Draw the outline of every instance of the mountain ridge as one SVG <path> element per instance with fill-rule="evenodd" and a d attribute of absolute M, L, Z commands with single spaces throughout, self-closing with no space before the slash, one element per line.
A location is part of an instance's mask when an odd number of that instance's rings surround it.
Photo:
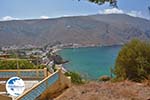
<path fill-rule="evenodd" d="M 122 44 L 136 37 L 143 40 L 150 40 L 150 21 L 145 19 L 130 16 L 122 14 L 116 14 L 102 15 L 96 14 L 98 15 L 82 16 L 76 16 L 66 17 L 47 19 L 43 19 L 23 20 L 3 21 L 0 22 L 0 46 L 15 45 L 23 45 L 27 44 L 40 45 L 44 45 L 50 43 L 52 44 L 56 42 L 60 42 L 64 44 L 67 43 L 73 43 L 85 45 L 93 45 L 91 44 L 100 45 L 109 45 Z"/>

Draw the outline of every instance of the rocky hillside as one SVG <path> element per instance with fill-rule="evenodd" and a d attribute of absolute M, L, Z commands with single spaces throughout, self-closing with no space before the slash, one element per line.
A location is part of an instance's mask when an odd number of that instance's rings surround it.
<path fill-rule="evenodd" d="M 56 42 L 67 43 L 74 43 L 86 45 L 96 44 L 97 45 L 106 45 L 121 44 L 126 42 L 132 38 L 137 37 L 144 40 L 150 40 L 150 21 L 145 19 L 137 18 L 126 15 L 120 14 L 114 15 L 116 14 L 112 14 L 110 15 L 102 15 L 82 16 L 70 17 L 66 17 L 51 19 L 45 19 L 27 20 L 7 21 L 0 22 L 0 46 L 9 45 L 14 45 L 12 44 L 21 45 L 28 44 L 41 45 L 49 43 L 52 44 Z"/>
<path fill-rule="evenodd" d="M 55 99 L 53 100 L 150 100 L 150 86 L 141 83 L 137 83 L 126 81 L 124 82 L 119 82 L 113 83 L 109 82 L 105 83 L 91 82 L 84 85 L 76 86 L 74 86 L 65 91 L 62 95 Z"/>

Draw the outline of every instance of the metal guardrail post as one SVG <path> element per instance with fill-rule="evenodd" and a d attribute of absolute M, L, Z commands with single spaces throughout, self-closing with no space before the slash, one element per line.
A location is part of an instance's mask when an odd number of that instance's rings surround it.
<path fill-rule="evenodd" d="M 46 79 L 47 75 L 48 77 L 47 68 L 44 68 L 44 76 Z"/>

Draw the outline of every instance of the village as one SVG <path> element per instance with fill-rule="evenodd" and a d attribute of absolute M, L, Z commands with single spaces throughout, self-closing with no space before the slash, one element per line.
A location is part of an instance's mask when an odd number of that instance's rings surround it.
<path fill-rule="evenodd" d="M 50 46 L 48 45 L 41 47 L 31 45 L 19 46 L 14 45 L 12 46 L 5 47 L 1 47 L 0 52 L 0 58 L 1 62 L 3 60 L 16 60 L 16 64 L 17 64 L 16 69 L 20 68 L 19 67 L 19 64 L 18 66 L 17 61 L 20 60 L 28 60 L 28 61 L 36 66 L 46 66 L 49 70 L 50 72 L 54 72 L 53 67 L 56 64 L 63 64 L 68 62 L 69 61 L 64 61 L 61 56 L 60 56 L 56 53 L 63 48 L 67 48 L 79 46 L 76 44 L 71 44 L 73 43 L 65 44 L 60 44 L 56 43 Z M 29 67 L 27 66 L 25 67 L 28 67 L 24 69 L 26 69 Z"/>
<path fill-rule="evenodd" d="M 64 73 L 68 71 L 62 67 L 62 64 L 69 62 L 64 60 L 63 59 L 63 58 L 57 54 L 58 51 L 65 47 L 71 46 L 69 45 L 62 45 L 48 46 L 44 48 L 40 48 L 35 46 L 29 45 L 22 48 L 17 46 L 3 47 L 1 48 L 0 53 L 0 99 L 5 100 L 28 100 L 40 98 L 45 98 L 46 95 L 42 93 L 46 93 L 51 94 L 52 98 L 56 97 L 60 94 L 55 95 L 56 93 L 54 92 L 59 92 L 70 86 L 71 82 L 64 74 Z M 16 76 L 21 78 L 24 80 L 25 86 L 25 90 L 23 94 L 21 96 L 17 97 L 9 95 L 7 92 L 5 87 L 7 82 L 9 78 L 13 77 L 17 77 Z M 38 95 L 34 96 L 35 95 L 31 96 L 29 95 L 32 94 L 33 91 L 37 91 Z M 42 92 L 41 89 L 41 85 L 44 89 Z M 49 93 L 49 91 L 51 92 L 53 93 Z M 46 82 L 46 85 L 42 85 L 45 84 Z M 65 79 L 65 83 L 64 81 Z"/>

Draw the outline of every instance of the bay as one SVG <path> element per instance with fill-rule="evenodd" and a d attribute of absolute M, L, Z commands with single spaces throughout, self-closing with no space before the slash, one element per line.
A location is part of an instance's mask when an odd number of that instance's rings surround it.
<path fill-rule="evenodd" d="M 71 48 L 63 49 L 57 53 L 62 56 L 64 60 L 68 60 L 70 62 L 68 63 L 63 65 L 67 70 L 74 71 L 80 73 L 83 77 L 91 80 L 95 80 L 99 78 L 101 76 L 106 75 L 110 76 L 111 74 L 110 68 L 114 68 L 115 62 L 116 59 L 119 52 L 121 48 L 121 46 L 104 46 L 102 47 L 95 47 L 77 48 Z"/>

